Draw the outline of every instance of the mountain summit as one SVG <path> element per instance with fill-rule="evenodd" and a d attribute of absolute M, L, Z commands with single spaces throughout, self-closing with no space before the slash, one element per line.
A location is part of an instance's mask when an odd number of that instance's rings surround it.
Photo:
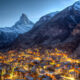
<path fill-rule="evenodd" d="M 22 16 L 20 17 L 20 21 L 18 21 L 24 24 L 32 24 L 32 22 L 30 21 L 26 15 L 27 14 L 22 13 Z"/>
<path fill-rule="evenodd" d="M 19 20 L 19 21 L 16 22 L 15 25 L 12 26 L 13 30 L 16 31 L 16 32 L 21 34 L 30 30 L 33 26 L 34 25 L 33 22 L 31 22 L 25 14 L 22 14 Z"/>
<path fill-rule="evenodd" d="M 29 20 L 25 14 L 21 14 L 23 15 L 20 17 L 19 21 L 16 22 L 15 25 L 14 25 L 11 27 L 0 28 L 0 48 L 5 48 L 6 47 L 14 41 L 19 35 L 29 31 L 30 29 L 31 31 L 31 27 L 32 28 L 34 24 Z"/>

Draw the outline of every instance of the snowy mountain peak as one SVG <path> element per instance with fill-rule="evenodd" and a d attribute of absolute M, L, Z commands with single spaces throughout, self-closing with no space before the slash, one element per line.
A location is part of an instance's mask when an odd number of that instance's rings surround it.
<path fill-rule="evenodd" d="M 80 0 L 76 2 L 73 4 L 74 9 L 78 11 L 80 11 Z"/>
<path fill-rule="evenodd" d="M 20 20 L 24 20 L 22 21 L 27 20 L 28 20 L 28 16 L 27 18 L 26 14 L 22 13 L 21 18 L 20 16 Z"/>
<path fill-rule="evenodd" d="M 28 24 L 31 23 L 31 22 L 26 15 L 27 14 L 22 13 L 21 17 L 20 18 L 20 22 L 24 24 Z"/>
<path fill-rule="evenodd" d="M 15 25 L 12 26 L 12 31 L 13 29 L 15 33 L 16 32 L 20 34 L 24 33 L 30 30 L 33 26 L 34 25 L 33 22 L 31 22 L 25 14 L 22 14 L 20 18 L 15 24 Z"/>
<path fill-rule="evenodd" d="M 22 17 L 27 17 L 25 13 L 22 13 Z"/>
<path fill-rule="evenodd" d="M 11 27 L 0 28 L 0 48 L 6 47 L 7 46 L 11 44 L 19 35 L 27 32 L 32 29 L 32 28 L 34 24 L 29 20 L 25 14 L 22 14 L 22 15 L 19 20 L 15 23 L 16 24 Z"/>

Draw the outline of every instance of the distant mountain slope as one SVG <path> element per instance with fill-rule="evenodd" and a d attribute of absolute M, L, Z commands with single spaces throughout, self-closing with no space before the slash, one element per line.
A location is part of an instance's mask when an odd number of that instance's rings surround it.
<path fill-rule="evenodd" d="M 12 48 L 18 48 L 18 49 L 22 48 L 22 49 L 35 46 L 41 46 L 54 48 L 56 47 L 62 49 L 66 49 L 64 50 L 71 51 L 69 50 L 73 51 L 76 50 L 76 49 L 80 43 L 80 41 L 79 34 L 75 35 L 75 36 L 71 34 L 74 32 L 74 34 L 76 33 L 75 31 L 76 27 L 80 22 L 80 3 L 79 1 L 70 6 L 58 13 L 54 16 L 47 22 L 45 21 L 46 22 L 39 24 L 41 25 L 35 25 L 41 22 L 41 19 L 40 21 L 39 19 L 40 22 L 36 23 L 32 29 L 33 30 L 31 30 L 28 32 L 24 34 L 19 36 L 14 42 L 12 45 Z"/>
<path fill-rule="evenodd" d="M 41 17 L 39 21 L 37 21 L 33 27 L 29 32 L 29 36 L 28 34 L 29 38 L 28 36 L 27 38 L 30 42 L 31 40 L 30 37 L 35 34 L 32 34 L 33 31 L 36 32 L 36 29 L 39 28 L 41 28 L 41 24 L 42 25 L 43 25 L 52 19 L 58 12 L 58 11 L 55 12 L 53 12 L 48 14 Z M 23 34 L 19 37 L 21 37 L 20 40 L 20 41 L 25 42 L 26 40 L 27 32 L 26 34 Z M 14 46 L 12 47 L 17 47 L 19 45 L 14 45 L 16 46 L 12 45 Z M 15 44 L 17 44 L 15 42 L 16 40 L 12 43 Z M 24 40 L 24 38 L 25 38 L 25 39 Z M 33 42 L 31 42 L 31 43 L 32 43 Z M 24 46 L 24 45 L 23 44 L 23 46 Z M 39 27 L 39 26 L 40 26 L 40 27 Z"/>
<path fill-rule="evenodd" d="M 11 45 L 11 42 L 19 36 L 19 35 L 29 31 L 33 26 L 34 24 L 27 18 L 25 14 L 21 14 L 23 15 L 21 16 L 19 21 L 15 23 L 16 24 L 11 27 L 0 28 L 0 48 L 2 48 L 7 47 L 10 43 Z"/>

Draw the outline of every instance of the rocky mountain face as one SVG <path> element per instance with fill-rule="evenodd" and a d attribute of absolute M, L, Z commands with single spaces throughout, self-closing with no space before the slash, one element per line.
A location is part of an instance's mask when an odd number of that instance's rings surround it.
<path fill-rule="evenodd" d="M 39 21 L 38 21 L 30 31 L 24 34 L 19 36 L 12 45 L 13 45 L 12 48 L 18 48 L 18 49 L 22 48 L 26 48 L 34 46 L 42 46 L 47 47 L 51 48 L 50 47 L 54 48 L 56 47 L 60 49 L 66 50 L 71 52 L 75 50 L 76 50 L 79 45 L 80 41 L 80 36 L 79 32 L 80 26 L 79 28 L 80 22 L 80 3 L 79 1 L 70 6 L 60 12 L 59 12 L 52 17 L 52 18 L 47 21 L 41 22 L 42 17 Z"/>
<path fill-rule="evenodd" d="M 79 55 L 80 55 L 78 52 L 78 51 L 80 47 L 80 22 L 72 31 L 69 36 L 66 40 L 56 45 L 57 48 L 71 52 L 75 53 Z M 75 54 L 74 53 L 74 55 L 75 55 Z"/>
<path fill-rule="evenodd" d="M 19 21 L 15 23 L 16 24 L 11 27 L 0 28 L 0 49 L 4 48 L 11 44 L 19 35 L 29 31 L 33 26 L 34 24 L 27 18 L 25 14 L 21 14 L 23 15 L 21 16 Z"/>

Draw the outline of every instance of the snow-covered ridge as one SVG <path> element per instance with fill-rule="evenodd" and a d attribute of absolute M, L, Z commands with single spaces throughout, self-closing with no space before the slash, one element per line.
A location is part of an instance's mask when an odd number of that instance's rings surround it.
<path fill-rule="evenodd" d="M 80 11 L 80 0 L 76 2 L 73 4 L 74 9 L 78 11 Z"/>
<path fill-rule="evenodd" d="M 40 25 L 51 20 L 58 12 L 59 14 L 59 11 L 55 11 L 57 12 L 53 12 L 45 15 L 40 18 L 38 22 L 37 20 L 37 23 L 33 26 L 35 27 Z"/>
<path fill-rule="evenodd" d="M 40 18 L 40 21 L 44 21 L 49 20 L 59 12 L 60 11 L 55 11 L 57 12 L 53 12 L 46 15 Z"/>

